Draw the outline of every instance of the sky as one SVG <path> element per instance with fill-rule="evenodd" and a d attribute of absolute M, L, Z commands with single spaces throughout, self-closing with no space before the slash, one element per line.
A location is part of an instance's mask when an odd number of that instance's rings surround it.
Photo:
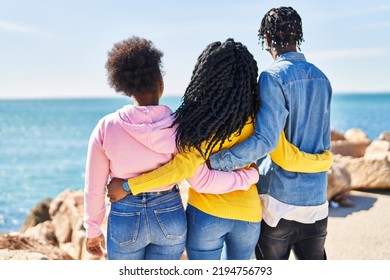
<path fill-rule="evenodd" d="M 105 65 L 107 54 L 115 43 L 134 35 L 151 40 L 164 54 L 163 61 L 165 89 L 164 95 L 182 96 L 190 79 L 193 68 L 199 55 L 208 44 L 215 41 L 223 41 L 229 38 L 242 42 L 251 51 L 258 63 L 259 71 L 266 69 L 272 62 L 271 56 L 262 48 L 257 35 L 261 20 L 265 13 L 273 7 L 290 6 L 296 9 L 302 18 L 304 39 L 301 49 L 307 60 L 317 65 L 329 78 L 335 93 L 359 93 L 390 92 L 390 0 L 298 0 L 294 1 L 262 0 L 167 0 L 163 1 L 137 0 L 33 0 L 0 0 L 0 98 L 56 98 L 113 97 L 118 95 L 108 86 Z"/>

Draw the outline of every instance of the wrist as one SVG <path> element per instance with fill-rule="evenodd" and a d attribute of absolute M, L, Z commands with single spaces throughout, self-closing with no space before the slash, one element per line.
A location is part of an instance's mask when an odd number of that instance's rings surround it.
<path fill-rule="evenodd" d="M 128 193 L 131 194 L 131 190 L 127 180 L 125 180 L 122 185 L 122 189 Z"/>

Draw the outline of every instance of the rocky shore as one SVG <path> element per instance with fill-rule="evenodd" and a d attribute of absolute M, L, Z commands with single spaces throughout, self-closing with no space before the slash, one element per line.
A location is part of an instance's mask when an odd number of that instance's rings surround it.
<path fill-rule="evenodd" d="M 76 191 L 66 190 L 55 198 L 41 201 L 31 212 L 19 232 L 0 234 L 0 260 L 68 260 L 97 259 L 85 251 L 85 230 L 83 226 L 83 190 Z M 387 193 L 390 189 L 390 132 L 383 132 L 377 139 L 370 141 L 364 132 L 358 129 L 351 129 L 343 133 L 332 131 L 332 152 L 334 156 L 334 162 L 328 173 L 328 198 L 332 208 L 359 208 L 360 199 L 351 199 L 351 193 L 356 195 L 356 191 L 383 191 Z M 331 224 L 337 224 L 338 230 L 334 231 L 340 234 L 340 225 L 344 221 L 330 222 L 328 232 L 331 241 L 333 238 Z M 186 200 L 186 187 L 182 186 L 183 204 Z M 349 256 L 348 254 L 341 257 L 345 259 L 359 259 L 359 256 Z M 103 226 L 106 226 L 107 216 Z M 106 205 L 109 209 L 109 201 Z M 106 259 L 105 255 L 100 259 Z M 379 246 L 384 246 L 379 242 Z"/>
<path fill-rule="evenodd" d="M 37 204 L 25 221 L 19 232 L 15 233 L 9 233 L 0 235 L 0 259 L 41 260 L 55 260 L 64 259 L 68 260 L 91 259 L 96 259 L 85 250 L 85 243 L 86 239 L 85 230 L 83 226 L 83 190 L 76 191 L 70 190 L 66 190 L 53 199 L 46 199 Z"/>
<path fill-rule="evenodd" d="M 347 131 L 343 134 L 332 130 L 331 138 L 332 140 L 331 147 L 331 151 L 333 155 L 334 162 L 331 168 L 328 172 L 328 199 L 332 202 L 336 202 L 345 203 L 348 207 L 348 202 L 343 199 L 345 194 L 352 190 L 367 191 L 390 190 L 390 132 L 384 132 L 376 139 L 371 142 L 364 132 L 358 129 L 354 128 Z"/>

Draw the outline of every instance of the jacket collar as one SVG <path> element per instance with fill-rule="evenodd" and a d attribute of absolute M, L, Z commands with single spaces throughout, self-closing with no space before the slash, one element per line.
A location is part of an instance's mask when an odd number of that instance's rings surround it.
<path fill-rule="evenodd" d="M 305 57 L 303 53 L 295 52 L 288 52 L 284 53 L 275 59 L 275 61 L 288 60 L 295 60 L 306 61 Z"/>

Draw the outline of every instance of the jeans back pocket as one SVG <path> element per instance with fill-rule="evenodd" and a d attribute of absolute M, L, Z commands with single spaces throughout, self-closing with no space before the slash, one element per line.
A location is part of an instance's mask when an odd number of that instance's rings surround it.
<path fill-rule="evenodd" d="M 183 205 L 181 204 L 169 208 L 154 210 L 155 217 L 162 231 L 166 238 L 171 239 L 181 239 L 186 236 L 187 230 L 187 224 L 186 217 Z"/>
<path fill-rule="evenodd" d="M 108 234 L 109 234 L 112 241 L 119 245 L 127 245 L 133 243 L 137 240 L 140 227 L 141 213 L 139 212 L 126 213 L 113 211 L 111 209 L 108 219 L 109 227 L 108 225 L 109 230 Z"/>

